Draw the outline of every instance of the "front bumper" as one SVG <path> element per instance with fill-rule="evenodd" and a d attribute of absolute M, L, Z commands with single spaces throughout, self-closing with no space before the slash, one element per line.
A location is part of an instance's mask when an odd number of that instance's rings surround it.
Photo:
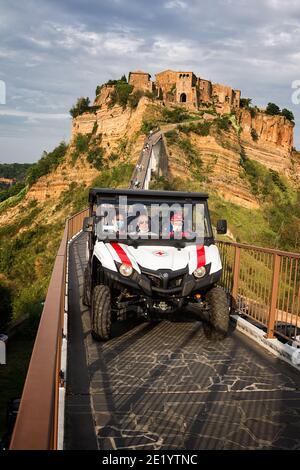
<path fill-rule="evenodd" d="M 118 272 L 112 271 L 108 269 L 104 269 L 105 276 L 109 284 L 111 284 L 120 289 L 125 286 L 134 292 L 155 299 L 172 298 L 184 298 L 198 292 L 205 292 L 212 285 L 219 281 L 223 270 L 220 270 L 212 274 L 206 274 L 202 279 L 196 279 L 192 274 L 188 274 L 187 270 L 174 271 L 172 272 L 165 270 L 157 271 L 143 270 L 140 275 L 137 271 L 133 271 L 132 275 L 127 278 L 123 276 Z M 164 277 L 167 272 L 168 280 Z"/>

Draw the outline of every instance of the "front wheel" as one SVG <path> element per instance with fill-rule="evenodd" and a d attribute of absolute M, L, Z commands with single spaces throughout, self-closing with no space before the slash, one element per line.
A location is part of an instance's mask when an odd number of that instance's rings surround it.
<path fill-rule="evenodd" d="M 229 307 L 227 301 L 227 297 L 225 291 L 219 286 L 214 286 L 206 295 L 206 300 L 208 309 L 209 317 L 208 319 L 209 325 L 206 325 L 205 331 L 206 335 L 211 339 L 218 340 L 222 340 L 227 336 L 229 328 L 229 320 L 230 316 L 229 311 Z"/>
<path fill-rule="evenodd" d="M 82 301 L 84 305 L 90 306 L 91 304 L 91 272 L 89 264 L 88 264 L 84 271 L 84 275 L 83 292 L 83 297 Z"/>
<path fill-rule="evenodd" d="M 111 293 L 109 287 L 101 284 L 94 287 L 93 291 L 91 308 L 92 314 L 92 335 L 95 339 L 100 340 L 107 340 L 110 338 L 111 332 L 112 315 L 111 314 Z"/>

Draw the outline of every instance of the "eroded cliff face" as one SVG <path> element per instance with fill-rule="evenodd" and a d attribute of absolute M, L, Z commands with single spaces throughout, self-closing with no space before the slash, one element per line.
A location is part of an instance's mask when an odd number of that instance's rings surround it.
<path fill-rule="evenodd" d="M 191 142 L 198 152 L 202 161 L 202 168 L 205 179 L 224 199 L 247 208 L 259 208 L 259 201 L 252 195 L 250 187 L 243 175 L 243 171 L 239 163 L 242 153 L 248 157 L 286 176 L 295 184 L 299 184 L 300 178 L 300 154 L 292 151 L 293 143 L 293 124 L 282 116 L 269 116 L 258 111 L 252 118 L 250 111 L 244 109 L 239 111 L 237 118 L 241 131 L 237 132 L 232 126 L 229 133 L 212 134 L 204 137 L 191 132 Z M 79 133 L 101 136 L 101 146 L 104 150 L 106 157 L 118 148 L 122 140 L 127 148 L 127 154 L 120 152 L 118 161 L 114 164 L 125 161 L 136 162 L 145 137 L 139 133 L 144 117 L 148 116 L 150 107 L 153 106 L 148 98 L 142 96 L 136 109 L 126 108 L 116 105 L 112 108 L 109 107 L 109 90 L 105 87 L 95 101 L 99 107 L 95 113 L 85 113 L 73 120 L 70 145 L 65 159 L 54 172 L 41 178 L 31 187 L 26 196 L 26 200 L 36 199 L 41 202 L 50 199 L 58 199 L 63 191 L 68 190 L 71 183 L 90 185 L 95 177 L 99 174 L 98 170 L 88 163 L 85 154 L 81 156 L 72 164 L 72 153 L 74 149 L 74 139 Z M 170 177 L 192 177 L 187 159 L 183 151 L 171 145 L 171 154 L 169 164 Z M 254 128 L 257 139 L 252 138 Z M 209 121 L 213 116 L 209 115 Z"/>
<path fill-rule="evenodd" d="M 124 108 L 117 105 L 110 109 L 105 101 L 96 114 L 86 113 L 74 119 L 72 125 L 72 131 L 70 145 L 64 161 L 52 173 L 42 177 L 31 187 L 26 196 L 26 200 L 36 199 L 40 202 L 49 199 L 58 199 L 63 191 L 67 191 L 71 183 L 90 185 L 95 177 L 101 172 L 87 162 L 86 155 L 80 155 L 74 164 L 72 161 L 72 154 L 74 151 L 74 139 L 79 134 L 93 134 L 94 138 L 101 135 L 99 142 L 105 153 L 104 159 L 109 166 L 108 158 L 110 154 L 118 148 L 122 140 L 127 148 L 127 152 L 120 153 L 118 161 L 115 164 L 126 161 L 134 163 L 137 159 L 143 144 L 144 136 L 137 134 L 142 124 L 144 114 L 148 104 L 149 100 L 143 97 L 140 101 L 136 109 Z"/>
<path fill-rule="evenodd" d="M 239 111 L 238 115 L 239 123 L 242 129 L 240 136 L 240 142 L 246 156 L 251 159 L 255 160 L 269 168 L 274 170 L 286 176 L 290 177 L 293 172 L 291 158 L 293 143 L 293 139 L 294 125 L 284 117 L 279 115 L 273 116 L 267 115 L 262 112 L 256 112 L 252 118 L 250 110 L 244 109 Z"/>
<path fill-rule="evenodd" d="M 236 134 L 233 130 L 226 136 L 226 140 L 218 138 L 212 135 L 202 136 L 192 133 L 190 139 L 192 144 L 202 161 L 201 172 L 206 190 L 215 190 L 225 200 L 242 206 L 251 209 L 259 208 L 259 204 L 251 192 L 251 189 L 247 182 L 241 177 L 242 170 L 239 164 L 241 148 Z M 171 145 L 169 153 L 169 169 L 171 177 L 186 178 L 193 179 L 193 174 L 189 167 L 188 162 L 183 151 L 177 145 Z"/>
<path fill-rule="evenodd" d="M 110 109 L 107 99 L 103 99 L 98 110 L 93 113 L 84 113 L 73 120 L 72 127 L 71 142 L 78 133 L 85 134 L 91 133 L 94 129 L 97 135 L 101 134 L 104 145 L 108 143 L 112 148 L 123 137 L 131 138 L 135 133 L 139 131 L 142 124 L 144 114 L 146 109 L 150 102 L 149 98 L 143 97 L 140 100 L 136 109 L 131 109 L 129 106 L 124 109 L 120 106 L 116 105 Z M 101 102 L 98 99 L 97 103 Z"/>

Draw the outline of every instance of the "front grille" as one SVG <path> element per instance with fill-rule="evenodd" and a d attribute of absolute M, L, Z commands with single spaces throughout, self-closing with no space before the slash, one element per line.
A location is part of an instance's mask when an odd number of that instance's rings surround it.
<path fill-rule="evenodd" d="M 181 275 L 176 278 L 172 279 L 169 280 L 168 284 L 168 288 L 179 287 L 181 285 L 183 278 L 183 276 Z"/>
<path fill-rule="evenodd" d="M 173 289 L 180 288 L 183 280 L 184 275 L 188 272 L 186 268 L 175 272 L 170 270 L 159 270 L 155 272 L 151 270 L 146 270 L 142 269 L 142 274 L 146 275 L 151 282 L 151 286 L 154 290 L 159 289 L 168 290 Z"/>
<path fill-rule="evenodd" d="M 162 288 L 163 286 L 162 281 L 163 280 L 159 278 L 151 275 L 147 275 L 148 278 L 150 279 L 151 283 L 152 286 Z"/>

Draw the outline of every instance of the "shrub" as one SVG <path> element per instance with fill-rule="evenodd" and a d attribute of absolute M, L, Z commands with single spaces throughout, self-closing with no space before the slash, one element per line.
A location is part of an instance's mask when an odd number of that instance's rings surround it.
<path fill-rule="evenodd" d="M 112 107 L 116 104 L 118 104 L 124 108 L 125 108 L 128 102 L 129 95 L 130 95 L 133 90 L 133 86 L 128 84 L 126 81 L 122 80 L 118 80 L 115 84 L 115 88 L 111 94 L 110 97 L 110 104 L 109 102 L 110 107 Z"/>
<path fill-rule="evenodd" d="M 95 95 L 98 96 L 100 94 L 101 90 L 103 87 L 103 85 L 97 85 L 95 92 Z"/>
<path fill-rule="evenodd" d="M 152 92 L 148 90 L 147 89 L 144 93 L 144 96 L 152 100 L 153 100 L 157 97 L 156 96 L 155 92 Z"/>
<path fill-rule="evenodd" d="M 68 147 L 66 143 L 63 140 L 53 151 L 48 153 L 44 152 L 41 158 L 37 163 L 30 167 L 27 173 L 26 182 L 30 186 L 36 182 L 40 177 L 45 175 L 49 173 L 55 169 L 63 159 L 65 157 Z"/>
<path fill-rule="evenodd" d="M 158 190 L 172 190 L 173 188 L 172 184 L 168 178 L 164 176 L 157 176 L 153 175 L 149 186 L 149 189 Z"/>
<path fill-rule="evenodd" d="M 294 117 L 293 113 L 289 110 L 285 108 L 283 108 L 281 114 L 290 121 L 294 123 Z"/>
<path fill-rule="evenodd" d="M 0 190 L 0 202 L 2 202 L 7 199 L 18 194 L 25 186 L 25 183 L 19 182 L 17 182 L 17 183 L 5 189 Z"/>
<path fill-rule="evenodd" d="M 287 187 L 283 179 L 276 171 L 267 169 L 265 166 L 253 160 L 249 159 L 244 155 L 242 153 L 240 163 L 244 169 L 248 180 L 251 186 L 253 194 L 259 197 L 263 201 L 270 200 L 273 204 L 277 204 L 283 200 L 288 200 L 289 196 L 287 193 Z"/>
<path fill-rule="evenodd" d="M 192 130 L 197 134 L 203 136 L 205 136 L 209 135 L 210 129 L 212 123 L 207 121 L 204 121 L 204 122 L 196 124 L 194 129 Z"/>
<path fill-rule="evenodd" d="M 269 115 L 279 115 L 281 113 L 280 109 L 276 104 L 269 102 L 266 109 L 266 113 Z"/>
<path fill-rule="evenodd" d="M 144 97 L 144 92 L 141 90 L 137 90 L 128 96 L 128 103 L 131 108 L 134 109 L 137 107 L 140 100 L 143 95 Z"/>
<path fill-rule="evenodd" d="M 230 127 L 231 122 L 228 116 L 221 116 L 223 117 L 218 117 L 214 122 L 219 130 L 228 131 Z"/>
<path fill-rule="evenodd" d="M 253 128 L 251 128 L 251 136 L 254 141 L 257 141 L 258 140 L 258 136 L 257 131 Z"/>
<path fill-rule="evenodd" d="M 134 168 L 133 164 L 125 163 L 117 166 L 112 169 L 102 171 L 100 175 L 92 182 L 92 186 L 117 188 L 118 187 L 123 188 L 127 188 L 129 184 L 132 173 Z"/>
<path fill-rule="evenodd" d="M 85 112 L 89 111 L 89 109 L 90 101 L 88 97 L 84 98 L 85 97 L 79 97 L 75 105 L 69 111 L 72 117 L 75 118 Z"/>
<path fill-rule="evenodd" d="M 158 128 L 157 121 L 151 120 L 143 120 L 142 126 L 141 127 L 141 131 L 142 133 L 147 135 L 152 130 L 156 128 Z"/>
<path fill-rule="evenodd" d="M 109 157 L 109 160 L 113 162 L 114 161 L 118 160 L 119 156 L 117 153 L 112 152 Z"/>
<path fill-rule="evenodd" d="M 241 98 L 240 101 L 240 107 L 243 108 L 249 108 L 252 101 L 252 99 L 248 98 Z"/>
<path fill-rule="evenodd" d="M 30 285 L 25 288 L 21 289 L 18 295 L 14 298 L 13 303 L 13 316 L 14 320 L 21 318 L 28 315 L 34 317 L 39 318 L 41 313 L 43 309 L 43 303 L 45 296 L 45 287 L 42 282 L 37 281 Z"/>
<path fill-rule="evenodd" d="M 162 112 L 163 120 L 168 123 L 174 123 L 181 122 L 185 120 L 189 117 L 188 111 L 184 108 L 180 107 L 169 109 L 171 108 L 164 108 Z"/>
<path fill-rule="evenodd" d="M 167 139 L 168 144 L 171 145 L 177 143 L 179 139 L 179 135 L 175 128 L 172 130 L 168 131 L 164 134 Z"/>
<path fill-rule="evenodd" d="M 101 170 L 103 163 L 104 150 L 102 147 L 98 146 L 99 147 L 94 147 L 89 150 L 87 156 L 87 161 L 95 167 L 96 169 Z"/>
<path fill-rule="evenodd" d="M 206 136 L 209 135 L 210 129 L 212 123 L 208 121 L 204 121 L 204 122 L 185 124 L 187 125 L 178 125 L 178 130 L 186 134 L 188 134 L 191 132 L 193 132 L 197 134 L 202 136 Z"/>
<path fill-rule="evenodd" d="M 80 133 L 76 136 L 75 141 L 75 147 L 78 152 L 82 153 L 87 151 L 88 149 L 90 139 L 90 135 L 84 135 Z"/>

